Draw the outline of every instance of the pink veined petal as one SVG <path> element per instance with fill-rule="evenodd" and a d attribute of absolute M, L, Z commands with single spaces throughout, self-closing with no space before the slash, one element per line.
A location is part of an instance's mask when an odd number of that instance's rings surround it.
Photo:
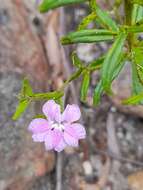
<path fill-rule="evenodd" d="M 56 129 L 54 129 L 53 132 L 53 146 L 55 147 L 59 144 L 63 137 L 63 132 Z"/>
<path fill-rule="evenodd" d="M 67 126 L 65 129 L 64 134 L 64 139 L 67 145 L 77 147 L 78 145 L 78 137 L 75 131 L 71 126 Z"/>
<path fill-rule="evenodd" d="M 45 138 L 45 146 L 46 150 L 50 150 L 54 149 L 53 140 L 53 132 L 54 131 L 50 130 L 46 133 Z"/>
<path fill-rule="evenodd" d="M 55 130 L 50 130 L 46 133 L 45 137 L 44 141 L 45 139 L 45 144 L 46 150 L 50 150 L 53 149 L 59 144 L 63 137 L 63 133 L 61 131 L 54 129 Z"/>
<path fill-rule="evenodd" d="M 37 119 L 33 119 L 29 125 L 28 130 L 32 132 L 33 133 L 37 134 L 38 133 L 42 133 L 49 130 L 50 128 L 47 120 L 46 119 L 38 118 Z"/>
<path fill-rule="evenodd" d="M 71 123 L 80 119 L 81 113 L 79 108 L 78 105 L 72 104 L 74 105 L 67 105 L 62 115 L 62 121 L 67 121 L 65 122 Z"/>
<path fill-rule="evenodd" d="M 86 131 L 84 127 L 83 125 L 82 127 L 82 125 L 78 123 L 73 123 L 75 124 L 71 124 L 70 127 L 74 130 L 75 136 L 79 139 L 84 139 L 86 136 Z"/>
<path fill-rule="evenodd" d="M 54 100 L 50 100 L 46 102 L 43 106 L 43 109 L 42 107 L 43 112 L 48 119 L 49 120 L 54 121 L 61 122 L 61 113 L 60 106 L 57 104 L 56 103 Z"/>
<path fill-rule="evenodd" d="M 32 137 L 34 142 L 44 142 L 45 140 L 46 132 L 44 133 L 33 134 Z"/>
<path fill-rule="evenodd" d="M 55 148 L 55 151 L 60 152 L 63 150 L 64 150 L 64 149 L 67 145 L 64 140 L 63 138 L 62 138 L 59 143 Z"/>

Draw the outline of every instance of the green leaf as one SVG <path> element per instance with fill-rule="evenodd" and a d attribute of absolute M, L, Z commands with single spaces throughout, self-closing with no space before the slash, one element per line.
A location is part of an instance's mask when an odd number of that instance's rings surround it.
<path fill-rule="evenodd" d="M 93 98 L 93 105 L 95 106 L 99 104 L 101 96 L 104 90 L 102 83 L 102 81 L 100 80 L 96 87 L 94 91 Z"/>
<path fill-rule="evenodd" d="M 23 87 L 25 92 L 25 94 L 30 96 L 33 95 L 33 91 L 29 81 L 28 79 L 24 79 L 23 83 Z"/>
<path fill-rule="evenodd" d="M 134 96 L 131 97 L 123 101 L 123 104 L 134 104 L 143 103 L 143 53 L 142 44 L 139 43 L 139 45 L 142 45 L 137 47 L 136 47 L 132 49 L 132 88 Z"/>
<path fill-rule="evenodd" d="M 93 98 L 93 103 L 95 106 L 99 104 L 100 100 L 100 98 L 102 94 L 104 91 L 103 84 L 102 86 L 102 81 L 100 80 L 97 86 L 94 91 Z M 112 81 L 118 76 L 122 69 L 125 63 L 126 55 L 122 54 L 122 57 L 119 64 L 118 65 L 115 70 L 112 77 Z"/>
<path fill-rule="evenodd" d="M 93 61 L 89 63 L 88 68 L 90 71 L 93 71 L 98 69 L 102 67 L 101 66 L 105 58 L 106 57 L 100 57 L 100 58 Z"/>
<path fill-rule="evenodd" d="M 104 29 L 86 29 L 82 30 L 74 32 L 71 32 L 66 36 L 70 38 L 70 39 L 74 38 L 83 37 L 89 37 L 94 36 L 92 37 L 99 36 L 105 36 L 103 35 L 107 36 L 108 35 L 113 36 L 118 34 L 118 32 L 108 30 Z"/>
<path fill-rule="evenodd" d="M 61 98 L 62 97 L 64 93 L 61 91 L 55 91 L 53 92 L 43 93 L 39 93 L 33 94 L 32 99 L 32 100 L 36 101 L 36 100 L 40 101 L 38 100 L 43 100 L 56 99 L 54 100 Z"/>
<path fill-rule="evenodd" d="M 139 5 L 143 6 L 143 0 L 131 0 L 131 2 Z"/>
<path fill-rule="evenodd" d="M 63 38 L 61 42 L 63 46 L 64 45 L 72 44 L 81 43 L 91 43 L 98 42 L 111 41 L 113 40 L 113 36 L 109 35 L 106 35 L 102 36 L 89 36 L 85 37 L 87 36 L 83 37 L 79 37 L 71 39 L 67 38 Z"/>
<path fill-rule="evenodd" d="M 142 91 L 143 93 L 143 58 L 142 49 L 139 47 L 135 48 L 133 48 L 132 51 L 133 51 L 132 54 L 132 91 L 133 95 L 137 95 L 141 93 Z M 142 103 L 141 101 L 140 103 Z"/>
<path fill-rule="evenodd" d="M 135 95 L 139 94 L 142 90 L 143 92 L 143 86 L 139 78 L 139 77 L 136 65 L 135 63 L 132 63 L 132 93 Z"/>
<path fill-rule="evenodd" d="M 139 5 L 135 4 L 133 5 L 132 18 L 132 25 L 134 25 L 140 21 L 142 18 L 143 20 L 143 7 Z"/>
<path fill-rule="evenodd" d="M 95 12 L 93 12 L 84 18 L 83 19 L 82 21 L 79 25 L 77 30 L 79 31 L 82 30 L 86 29 L 86 28 L 91 22 L 95 20 L 96 16 Z"/>
<path fill-rule="evenodd" d="M 112 80 L 114 73 L 118 67 L 118 66 L 121 61 L 123 53 L 122 54 L 124 44 L 125 42 L 126 37 L 127 37 L 126 33 L 121 32 L 117 37 L 114 43 L 107 54 L 103 63 L 102 70 L 102 74 L 101 72 L 102 76 L 101 77 L 103 86 L 106 92 L 110 93 L 111 91 L 110 87 L 112 82 Z"/>
<path fill-rule="evenodd" d="M 83 73 L 83 79 L 81 87 L 81 101 L 85 102 L 87 95 L 90 81 L 90 72 L 86 71 Z"/>
<path fill-rule="evenodd" d="M 28 79 L 25 78 L 23 81 L 22 88 L 20 94 L 21 97 L 23 98 L 27 96 L 32 96 L 33 94 L 32 88 L 30 84 Z"/>
<path fill-rule="evenodd" d="M 96 4 L 96 0 L 89 0 L 89 4 L 92 11 L 95 11 L 97 3 Z"/>
<path fill-rule="evenodd" d="M 115 34 L 116 36 L 117 34 L 118 33 L 107 30 L 101 29 L 84 29 L 86 30 L 81 30 L 76 32 L 72 32 L 70 33 L 66 36 L 61 38 L 61 42 L 63 45 L 77 43 L 91 43 L 95 42 L 108 41 L 106 40 L 110 41 L 113 40 Z"/>
<path fill-rule="evenodd" d="M 48 12 L 49 10 L 57 8 L 63 6 L 73 4 L 82 3 L 88 1 L 86 0 L 43 0 L 41 4 L 39 6 L 39 10 L 41 13 Z"/>
<path fill-rule="evenodd" d="M 133 26 L 126 28 L 127 30 L 127 32 L 138 33 L 139 33 L 143 32 L 143 26 L 142 25 L 140 26 Z"/>
<path fill-rule="evenodd" d="M 100 9 L 100 7 L 96 6 L 96 9 L 95 9 L 97 16 L 99 19 L 99 20 L 103 25 L 104 26 L 108 28 L 113 31 L 119 31 L 119 29 L 117 25 L 113 19 L 111 18 L 110 17 L 107 12 Z"/>
<path fill-rule="evenodd" d="M 72 62 L 74 66 L 78 68 L 82 68 L 83 67 L 83 63 L 82 62 L 78 57 L 75 51 L 74 53 L 73 51 L 72 56 Z"/>
<path fill-rule="evenodd" d="M 29 101 L 25 99 L 24 100 L 20 100 L 19 103 L 19 105 L 18 105 L 14 114 L 12 118 L 13 120 L 17 120 L 23 113 L 23 111 L 24 113 L 27 108 L 30 102 L 31 101 Z"/>
<path fill-rule="evenodd" d="M 41 114 L 37 114 L 39 115 L 35 115 L 33 118 L 33 119 L 38 118 L 40 118 L 47 119 L 45 115 Z"/>
<path fill-rule="evenodd" d="M 125 100 L 124 99 L 122 103 L 126 105 L 134 105 L 140 103 L 142 100 L 143 102 L 143 92 L 139 94 L 131 97 Z"/>
<path fill-rule="evenodd" d="M 79 69 L 69 77 L 70 78 L 65 81 L 65 85 L 66 85 L 72 81 L 78 78 L 81 74 L 84 68 L 81 68 Z"/>
<path fill-rule="evenodd" d="M 89 36 L 73 38 L 72 39 L 65 37 L 61 39 L 61 41 L 62 45 L 66 45 L 80 43 L 89 43 L 100 42 L 107 41 L 111 41 L 113 40 L 113 36 L 109 35 L 105 35 L 103 36 Z"/>

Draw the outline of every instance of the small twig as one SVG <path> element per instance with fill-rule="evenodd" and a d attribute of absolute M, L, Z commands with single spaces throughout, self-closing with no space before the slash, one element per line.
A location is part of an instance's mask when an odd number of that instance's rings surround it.
<path fill-rule="evenodd" d="M 112 112 L 109 112 L 107 119 L 106 127 L 107 131 L 107 138 L 108 148 L 109 152 L 113 152 L 112 153 L 117 155 L 120 156 L 121 154 L 120 149 L 118 143 L 118 141 L 115 129 L 115 125 L 114 116 Z"/>
<path fill-rule="evenodd" d="M 62 190 L 62 168 L 63 154 L 62 153 L 58 153 L 57 156 L 56 171 L 56 190 Z"/>
<path fill-rule="evenodd" d="M 101 190 L 106 186 L 108 179 L 108 178 L 110 171 L 111 165 L 111 161 L 109 157 L 107 155 L 107 159 L 105 164 L 102 169 L 101 174 L 101 175 L 97 184 L 97 186 L 95 190 L 98 189 L 96 190 Z"/>
<path fill-rule="evenodd" d="M 108 151 L 106 151 L 100 150 L 95 148 L 96 153 L 103 155 L 105 155 L 111 157 L 113 159 L 117 160 L 121 162 L 125 162 L 138 166 L 143 167 L 143 162 L 136 161 L 126 158 L 123 157 L 115 154 Z"/>

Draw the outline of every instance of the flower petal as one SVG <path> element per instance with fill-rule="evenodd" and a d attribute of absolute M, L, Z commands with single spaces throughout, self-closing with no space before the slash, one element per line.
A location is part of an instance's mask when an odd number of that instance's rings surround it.
<path fill-rule="evenodd" d="M 44 142 L 45 140 L 46 133 L 39 133 L 37 134 L 33 134 L 32 137 L 34 142 Z"/>
<path fill-rule="evenodd" d="M 59 130 L 55 129 L 53 131 L 53 146 L 55 147 L 59 144 L 63 137 L 63 132 Z"/>
<path fill-rule="evenodd" d="M 44 141 L 45 139 L 45 144 L 46 150 L 50 150 L 55 148 L 59 144 L 63 137 L 63 133 L 61 131 L 54 129 L 56 130 L 50 130 L 46 133 L 45 137 Z"/>
<path fill-rule="evenodd" d="M 50 100 L 48 101 L 44 104 L 42 109 L 44 114 L 45 114 L 45 115 L 49 120 L 54 121 L 60 122 L 61 120 L 61 115 L 60 106 L 57 104 L 56 103 L 54 100 Z"/>
<path fill-rule="evenodd" d="M 71 123 L 80 119 L 81 113 L 79 108 L 78 105 L 72 104 L 74 105 L 70 105 L 68 104 L 65 109 L 62 115 L 62 121 L 65 121 Z"/>
<path fill-rule="evenodd" d="M 50 128 L 47 120 L 46 119 L 38 118 L 37 119 L 33 119 L 29 125 L 28 130 L 32 132 L 33 133 L 37 134 L 38 133 L 42 133 L 49 130 Z"/>
<path fill-rule="evenodd" d="M 53 132 L 54 131 L 50 130 L 46 133 L 45 140 L 45 146 L 46 150 L 50 150 L 54 149 L 53 140 Z"/>
<path fill-rule="evenodd" d="M 69 126 L 65 128 L 64 135 L 64 139 L 67 144 L 67 145 L 77 147 L 78 145 L 78 140 L 77 135 L 74 129 L 70 126 Z"/>
<path fill-rule="evenodd" d="M 55 151 L 60 152 L 64 149 L 67 145 L 64 140 L 63 138 L 62 138 L 58 145 L 55 147 Z"/>
<path fill-rule="evenodd" d="M 82 127 L 82 125 L 78 123 L 73 123 L 75 124 L 71 124 L 70 127 L 74 130 L 75 136 L 79 139 L 84 139 L 86 136 L 86 131 L 84 127 L 83 125 Z"/>

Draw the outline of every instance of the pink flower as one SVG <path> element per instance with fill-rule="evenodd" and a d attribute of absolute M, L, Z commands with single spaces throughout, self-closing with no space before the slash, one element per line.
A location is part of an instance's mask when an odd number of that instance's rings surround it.
<path fill-rule="evenodd" d="M 54 100 L 50 100 L 44 104 L 42 110 L 47 119 L 37 118 L 38 119 L 33 119 L 28 128 L 32 133 L 32 137 L 35 142 L 44 142 L 46 150 L 50 150 L 54 149 L 54 150 L 59 152 L 63 150 L 66 146 L 70 146 L 77 147 L 79 139 L 84 139 L 86 135 L 86 132 L 84 128 L 81 124 L 75 122 L 80 119 L 81 113 L 79 107 L 76 105 L 67 105 L 66 108 L 62 114 L 61 115 L 60 106 L 56 104 Z"/>

